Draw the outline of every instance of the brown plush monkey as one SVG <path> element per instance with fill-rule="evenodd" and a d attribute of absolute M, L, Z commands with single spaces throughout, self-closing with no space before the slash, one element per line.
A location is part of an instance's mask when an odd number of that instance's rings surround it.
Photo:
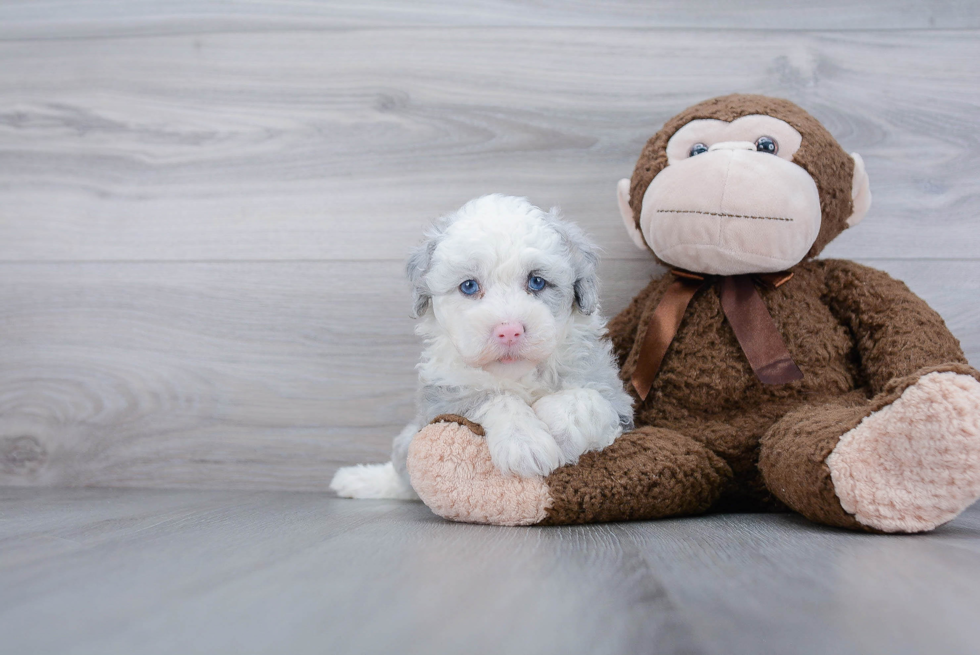
<path fill-rule="evenodd" d="M 817 522 L 854 529 L 889 532 L 925 532 L 952 519 L 980 496 L 980 378 L 937 313 L 887 274 L 849 261 L 812 259 L 839 233 L 858 222 L 871 204 L 868 182 L 860 157 L 848 156 L 817 120 L 789 101 L 760 96 L 732 95 L 702 102 L 673 117 L 645 146 L 631 179 L 619 182 L 620 208 L 632 239 L 672 271 L 650 283 L 608 327 L 626 384 L 635 398 L 637 428 L 601 452 L 590 453 L 544 478 L 502 477 L 493 467 L 477 426 L 459 417 L 444 417 L 415 436 L 408 467 L 417 493 L 439 515 L 456 520 L 500 524 L 562 524 L 666 517 L 716 511 L 794 510 Z"/>

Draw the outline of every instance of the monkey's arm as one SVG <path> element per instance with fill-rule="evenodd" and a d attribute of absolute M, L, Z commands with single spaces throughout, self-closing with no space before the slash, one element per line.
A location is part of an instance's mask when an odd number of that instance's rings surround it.
<path fill-rule="evenodd" d="M 948 370 L 971 375 L 977 375 L 969 366 L 957 340 L 950 332 L 939 314 L 908 289 L 906 285 L 883 272 L 845 260 L 825 260 L 826 280 L 825 301 L 834 313 L 853 333 L 862 373 L 874 394 L 880 393 L 894 380 L 922 373 L 926 369 Z"/>

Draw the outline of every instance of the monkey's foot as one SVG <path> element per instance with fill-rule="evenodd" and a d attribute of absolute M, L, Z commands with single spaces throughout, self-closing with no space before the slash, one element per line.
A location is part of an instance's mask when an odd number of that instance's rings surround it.
<path fill-rule="evenodd" d="M 826 460 L 835 490 L 842 507 L 864 525 L 886 532 L 921 532 L 930 530 L 951 520 L 980 497 L 980 382 L 969 376 L 947 371 L 927 374 L 905 390 L 895 402 L 873 413 L 844 435 Z"/>
<path fill-rule="evenodd" d="M 429 424 L 412 439 L 408 455 L 408 468 L 412 485 L 424 503 L 436 514 L 447 519 L 463 522 L 512 526 L 537 524 L 544 520 L 552 499 L 547 485 L 542 477 L 503 476 L 493 464 L 484 438 L 476 434 L 468 427 L 455 422 L 442 422 Z"/>

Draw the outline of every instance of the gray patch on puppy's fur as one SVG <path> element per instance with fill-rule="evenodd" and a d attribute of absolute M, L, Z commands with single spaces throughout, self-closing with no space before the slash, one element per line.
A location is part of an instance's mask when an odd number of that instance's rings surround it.
<path fill-rule="evenodd" d="M 411 253 L 406 266 L 406 273 L 412 285 L 413 295 L 413 318 L 418 318 L 426 312 L 431 298 L 431 293 L 425 280 L 425 276 L 431 265 L 432 257 L 438 244 L 438 236 L 434 236 L 415 248 Z"/>
<path fill-rule="evenodd" d="M 486 403 L 492 394 L 485 390 L 468 389 L 458 386 L 424 385 L 419 390 L 419 422 L 425 425 L 441 414 L 454 414 L 462 416 L 468 416 L 479 407 Z"/>
<path fill-rule="evenodd" d="M 574 292 L 575 301 L 581 311 L 588 316 L 599 309 L 599 285 L 596 270 L 599 259 L 598 255 L 599 247 L 574 223 L 563 222 L 560 218 L 557 208 L 553 208 L 546 218 L 546 223 L 561 236 L 566 247 L 568 260 L 571 264 L 575 273 Z"/>
<path fill-rule="evenodd" d="M 432 223 L 425 232 L 423 241 L 411 250 L 406 266 L 406 274 L 412 286 L 413 294 L 413 309 L 412 318 L 419 318 L 426 312 L 432 297 L 432 293 L 426 282 L 426 276 L 431 269 L 432 259 L 439 244 L 449 227 L 456 219 L 454 215 L 443 217 Z"/>
<path fill-rule="evenodd" d="M 537 292 L 533 292 L 549 309 L 554 316 L 558 317 L 567 312 L 574 299 L 574 290 L 570 288 L 565 288 L 549 282 L 544 289 Z"/>
<path fill-rule="evenodd" d="M 599 309 L 599 293 L 597 277 L 593 275 L 576 280 L 574 288 L 575 292 L 575 300 L 583 314 L 591 314 Z"/>

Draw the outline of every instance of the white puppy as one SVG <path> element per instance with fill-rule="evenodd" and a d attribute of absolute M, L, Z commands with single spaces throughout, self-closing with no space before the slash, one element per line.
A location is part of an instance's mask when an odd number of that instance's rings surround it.
<path fill-rule="evenodd" d="M 414 288 L 416 331 L 426 343 L 418 369 L 420 381 L 417 418 L 394 440 L 392 462 L 383 464 L 340 468 L 330 485 L 340 496 L 363 498 L 414 498 L 406 468 L 407 450 L 414 435 L 439 414 L 459 414 L 483 426 L 492 460 L 502 473 L 524 476 L 546 475 L 564 464 L 573 463 L 585 452 L 605 448 L 632 425 L 631 398 L 623 389 L 598 310 L 597 250 L 576 225 L 561 220 L 556 209 L 547 214 L 522 198 L 490 194 L 472 201 L 434 224 L 411 256 L 406 270 Z"/>

